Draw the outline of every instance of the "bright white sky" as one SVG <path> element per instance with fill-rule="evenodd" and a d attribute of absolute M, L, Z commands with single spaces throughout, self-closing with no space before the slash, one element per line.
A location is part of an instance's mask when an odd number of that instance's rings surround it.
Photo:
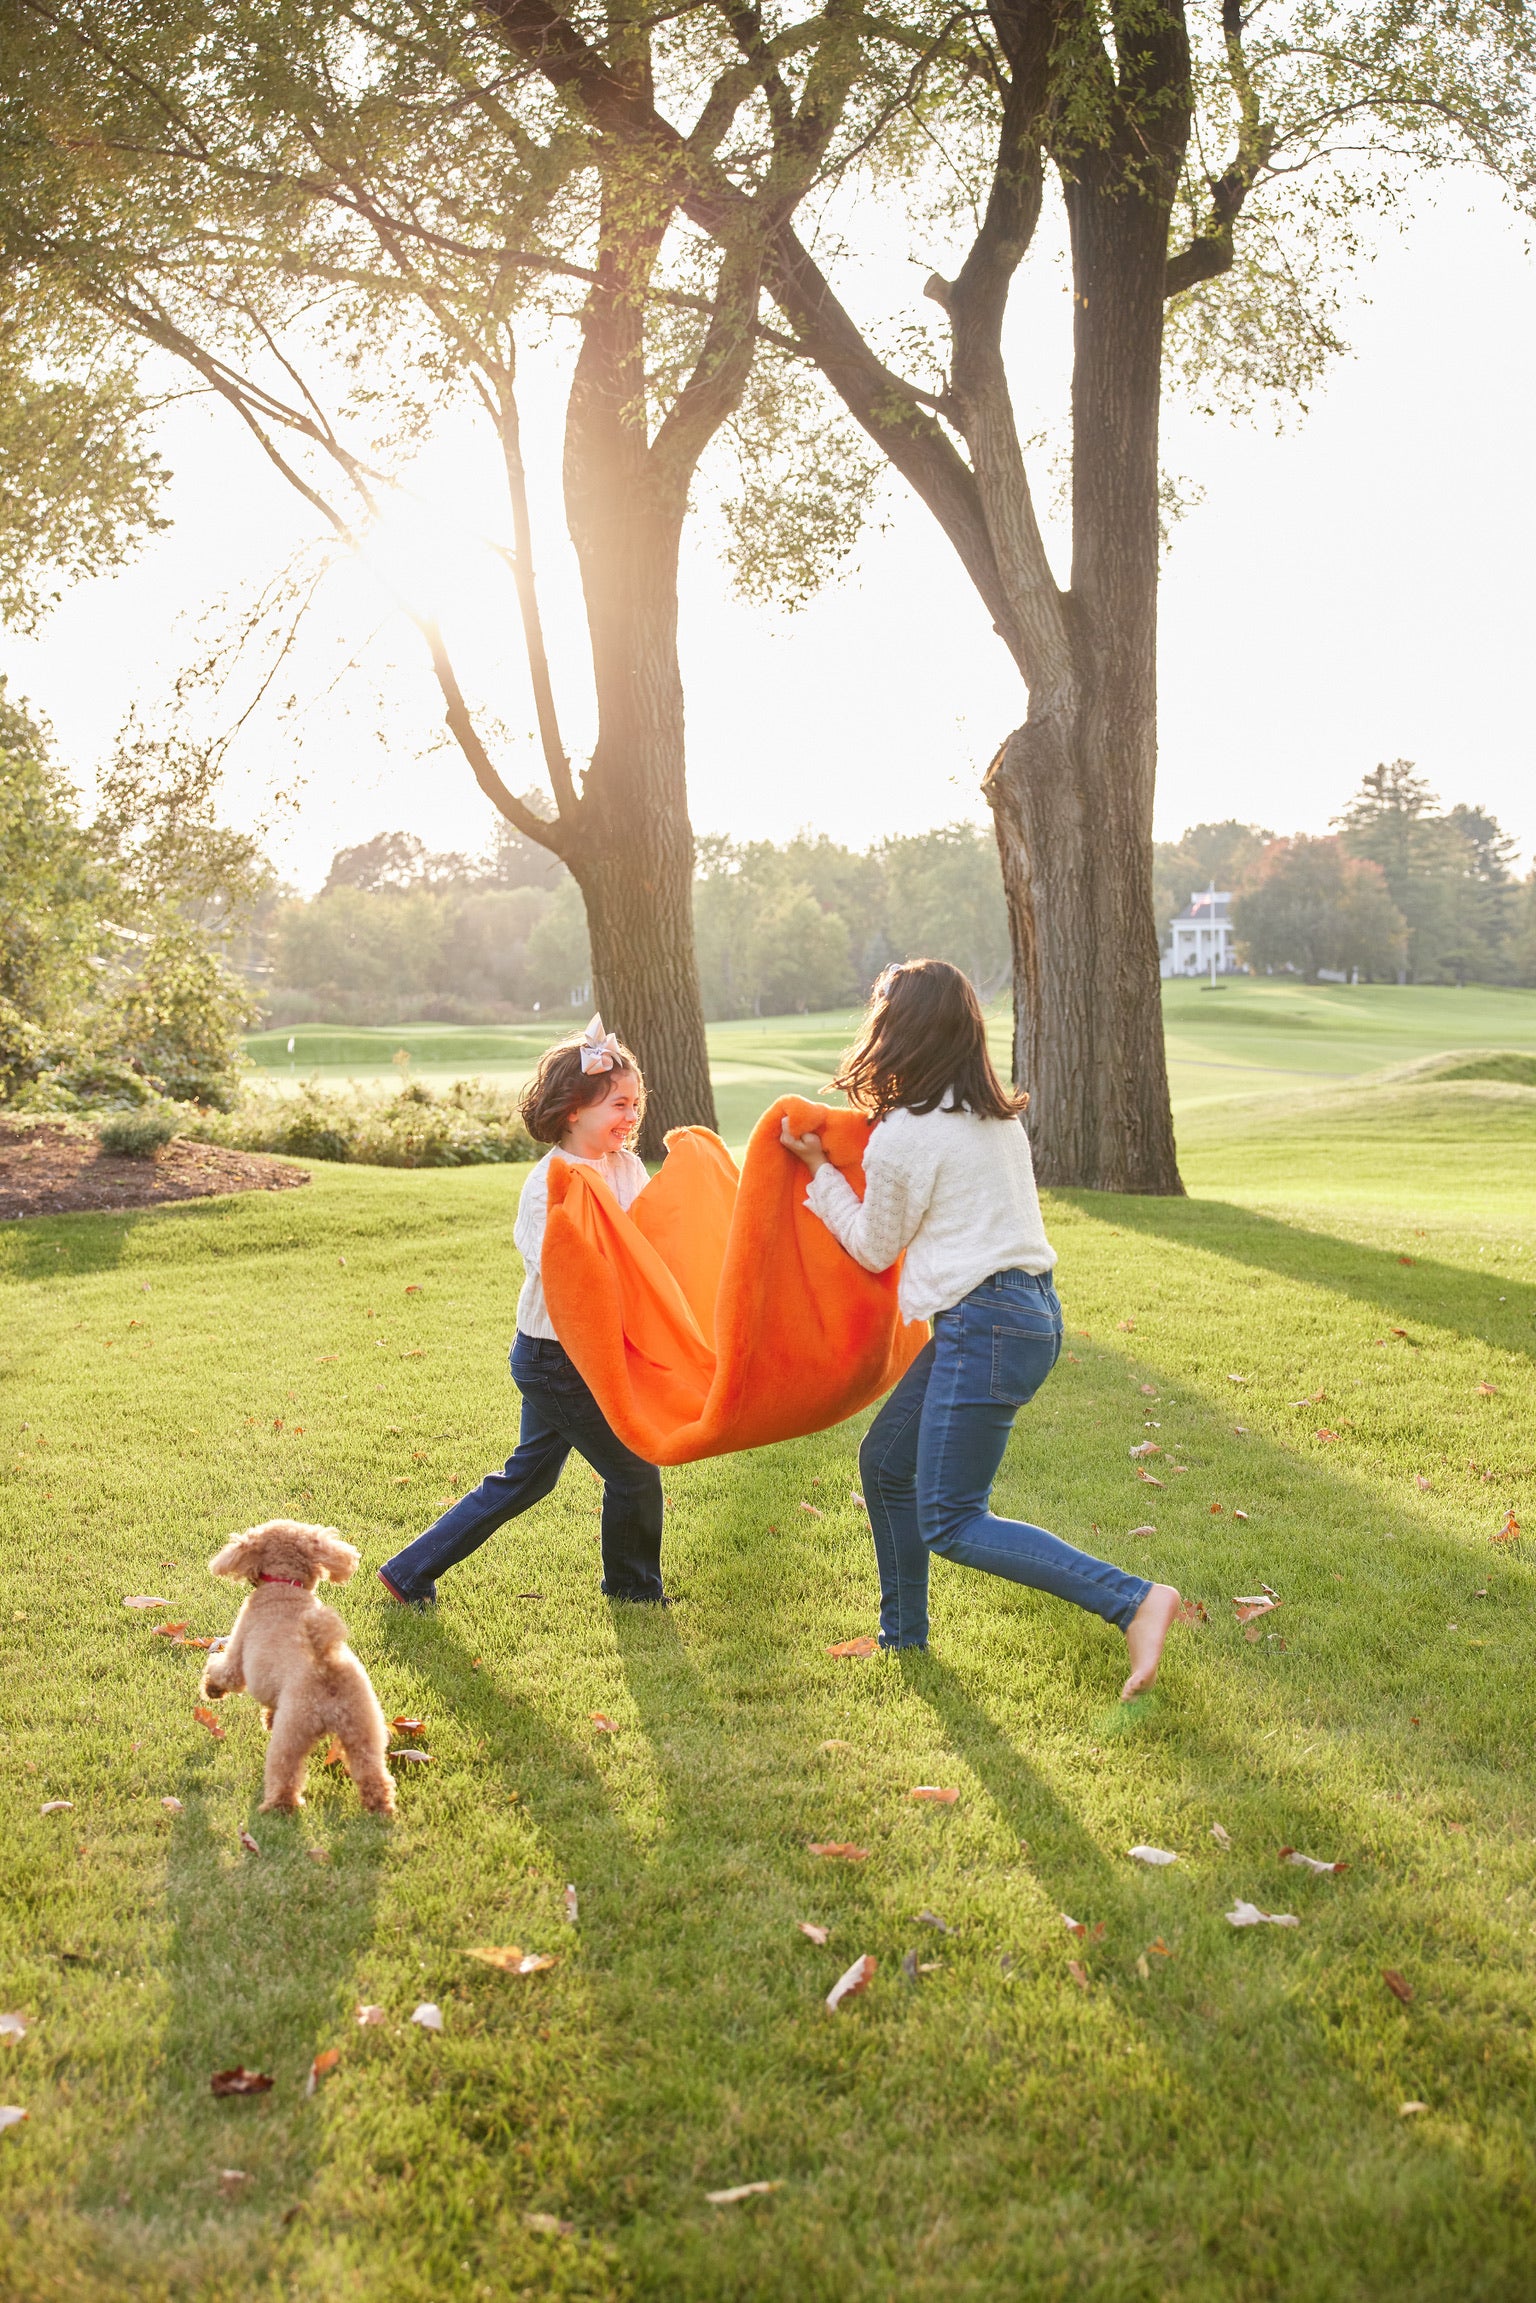
<path fill-rule="evenodd" d="M 1163 588 L 1159 837 L 1230 814 L 1283 830 L 1323 831 L 1367 767 L 1409 756 L 1444 798 L 1489 806 L 1529 854 L 1536 845 L 1536 787 L 1529 694 L 1536 481 L 1530 378 L 1536 363 L 1536 288 L 1522 229 L 1487 192 L 1458 180 L 1405 239 L 1387 239 L 1345 324 L 1355 351 L 1285 435 L 1168 412 L 1164 461 L 1207 492 L 1177 532 Z M 977 779 L 1024 706 L 1010 663 L 936 525 L 897 483 L 851 577 L 798 615 L 768 614 L 733 600 L 702 521 L 686 544 L 682 623 L 693 815 L 698 829 L 778 839 L 805 825 L 854 844 L 983 811 Z M 153 720 L 216 598 L 251 595 L 309 532 L 306 513 L 225 412 L 184 401 L 163 424 L 174 526 L 123 573 L 75 589 L 35 641 L 0 638 L 0 669 L 51 718 L 64 757 L 86 778 L 135 702 Z M 265 708 L 241 735 L 229 812 L 249 821 L 278 787 L 299 793 L 273 820 L 272 850 L 296 885 L 318 886 L 335 847 L 399 827 L 438 847 L 479 847 L 491 820 L 455 750 L 432 747 L 439 712 L 415 640 L 363 571 L 334 573 L 277 697 L 317 698 L 294 719 Z M 400 565 L 435 587 L 470 685 L 505 723 L 500 765 L 515 788 L 538 778 L 506 578 L 441 532 L 403 538 Z M 547 614 L 572 751 L 590 742 L 580 613 L 558 508 L 558 393 L 549 387 L 527 409 Z M 1064 376 L 1066 306 L 1052 281 L 1016 292 L 1013 328 L 1021 380 L 1030 346 L 1046 346 L 1046 366 L 1020 408 L 1023 429 L 1051 413 Z M 501 521 L 493 455 L 463 434 L 444 441 L 425 478 L 469 520 Z M 932 255 L 890 251 L 884 296 L 916 298 Z M 363 670 L 335 676 L 362 649 Z"/>

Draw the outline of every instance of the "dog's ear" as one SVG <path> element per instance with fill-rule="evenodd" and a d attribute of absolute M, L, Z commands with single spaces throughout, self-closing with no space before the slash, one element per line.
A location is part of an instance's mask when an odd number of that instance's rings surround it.
<path fill-rule="evenodd" d="M 357 1548 L 341 1539 L 337 1530 L 318 1528 L 311 1533 L 307 1547 L 312 1562 L 333 1584 L 341 1584 L 351 1579 L 360 1561 L 360 1553 Z"/>
<path fill-rule="evenodd" d="M 232 1536 L 209 1562 L 209 1571 L 213 1575 L 234 1580 L 254 1580 L 261 1547 L 259 1539 L 264 1530 L 251 1530 Z"/>

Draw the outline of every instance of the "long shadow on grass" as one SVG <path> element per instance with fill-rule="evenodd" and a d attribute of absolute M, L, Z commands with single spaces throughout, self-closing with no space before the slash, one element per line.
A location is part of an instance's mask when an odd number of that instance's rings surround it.
<path fill-rule="evenodd" d="M 1367 1305 L 1390 1320 L 1445 1329 L 1512 1353 L 1536 1359 L 1536 1285 L 1509 1275 L 1475 1272 L 1439 1261 L 1405 1257 L 1295 1225 L 1231 1203 L 1201 1198 L 1177 1200 L 1060 1192 L 1057 1196 L 1094 1221 L 1271 1272 L 1300 1284 L 1319 1286 Z"/>

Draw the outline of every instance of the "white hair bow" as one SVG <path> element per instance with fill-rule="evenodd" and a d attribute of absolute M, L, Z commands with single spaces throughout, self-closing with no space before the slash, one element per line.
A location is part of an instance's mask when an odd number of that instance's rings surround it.
<path fill-rule="evenodd" d="M 578 1044 L 583 1075 L 609 1071 L 623 1058 L 619 1044 L 613 1033 L 605 1033 L 601 1017 L 598 1013 L 592 1019 Z"/>

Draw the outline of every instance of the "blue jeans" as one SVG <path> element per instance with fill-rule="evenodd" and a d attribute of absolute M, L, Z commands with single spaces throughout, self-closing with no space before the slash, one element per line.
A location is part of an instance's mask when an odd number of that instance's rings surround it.
<path fill-rule="evenodd" d="M 1062 1346 L 1062 1311 L 1050 1278 L 1009 1269 L 993 1275 L 933 1321 L 933 1337 L 879 1411 L 860 1448 L 859 1462 L 881 1579 L 881 1645 L 921 1648 L 928 1637 L 927 1590 L 930 1552 L 1070 1600 L 1124 1629 L 1153 1587 L 1069 1545 L 1039 1527 L 993 1516 L 989 1495 L 1017 1413 L 1050 1374 Z"/>
<path fill-rule="evenodd" d="M 386 1562 L 381 1572 L 399 1596 L 411 1602 L 435 1599 L 435 1578 L 482 1546 L 495 1530 L 551 1493 L 573 1448 L 604 1481 L 601 1520 L 603 1593 L 619 1599 L 653 1601 L 663 1598 L 660 1556 L 663 1527 L 663 1497 L 660 1472 L 619 1442 L 582 1377 L 559 1342 L 526 1336 L 519 1330 L 510 1357 L 511 1373 L 522 1396 L 519 1445 L 502 1472 L 489 1474 L 413 1542 Z"/>

